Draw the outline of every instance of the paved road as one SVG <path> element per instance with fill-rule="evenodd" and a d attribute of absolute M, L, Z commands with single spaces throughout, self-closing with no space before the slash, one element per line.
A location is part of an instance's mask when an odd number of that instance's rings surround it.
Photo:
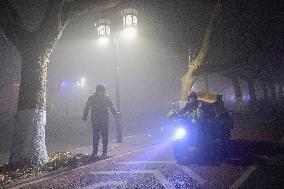
<path fill-rule="evenodd" d="M 264 188 L 284 188 L 284 151 L 282 145 L 264 142 L 254 142 L 242 140 L 235 140 L 231 142 L 231 149 L 228 158 L 216 160 L 215 162 L 201 161 L 193 161 L 182 164 L 177 164 L 171 151 L 172 144 L 168 141 L 162 143 L 93 163 L 61 174 L 39 180 L 24 186 L 17 188 L 30 188 L 34 189 L 55 188 L 77 188 L 82 189 L 105 188 L 126 188 L 135 189 L 141 188 L 145 189 L 153 188 L 157 189 L 161 188 L 170 189 L 179 188 L 183 189 L 190 188 L 208 188 L 212 189 L 231 188 L 255 188 L 259 189 Z"/>

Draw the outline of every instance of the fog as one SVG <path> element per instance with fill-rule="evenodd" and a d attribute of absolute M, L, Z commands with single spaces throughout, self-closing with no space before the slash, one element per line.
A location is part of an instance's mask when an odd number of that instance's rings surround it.
<path fill-rule="evenodd" d="M 118 61 L 120 68 L 120 76 L 121 108 L 124 123 L 128 125 L 143 125 L 147 117 L 157 116 L 157 120 L 165 116 L 171 102 L 179 97 L 180 89 L 180 79 L 186 68 L 185 64 L 180 57 L 173 56 L 173 57 L 168 56 L 162 47 L 154 41 L 138 34 L 135 39 L 130 40 L 119 36 Z M 115 92 L 116 88 L 115 84 L 116 80 L 115 76 L 114 45 L 111 43 L 103 45 L 98 42 L 95 37 L 88 39 L 77 39 L 63 40 L 59 43 L 54 52 L 49 66 L 48 77 L 48 107 L 51 107 L 52 99 L 54 97 L 54 111 L 58 111 L 64 114 L 67 106 L 70 112 L 77 114 L 82 114 L 84 105 L 89 95 L 93 93 L 97 84 L 101 83 L 106 84 L 108 93 L 115 105 Z M 65 89 L 58 87 L 62 81 L 71 81 L 73 82 L 80 81 L 81 78 L 85 78 L 87 83 L 83 86 L 79 86 L 69 89 Z"/>

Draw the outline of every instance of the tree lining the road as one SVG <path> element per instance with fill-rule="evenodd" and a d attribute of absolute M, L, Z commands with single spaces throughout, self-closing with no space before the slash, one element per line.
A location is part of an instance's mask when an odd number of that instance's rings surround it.
<path fill-rule="evenodd" d="M 87 14 L 91 12 L 97 12 L 111 9 L 119 4 L 120 0 L 95 1 L 89 0 L 49 0 L 42 20 L 38 28 L 32 31 L 26 29 L 17 11 L 9 0 L 4 0 L 0 2 L 0 10 L 1 14 L 0 21 L 0 26 L 5 36 L 16 48 L 20 52 L 22 68 L 21 73 L 21 79 L 16 117 L 15 129 L 12 144 L 12 148 L 9 163 L 17 167 L 32 164 L 37 165 L 45 163 L 48 159 L 45 142 L 46 108 L 46 94 L 47 72 L 50 57 L 56 45 L 62 36 L 66 28 L 70 23 L 73 18 Z"/>
<path fill-rule="evenodd" d="M 252 4 L 250 8 L 244 8 L 233 5 L 237 12 L 231 13 L 233 8 L 229 8 L 233 2 L 224 2 L 224 11 L 219 17 L 218 22 L 215 22 L 215 32 L 208 32 L 209 25 L 208 24 L 204 39 L 206 39 L 206 35 L 210 34 L 212 39 L 210 44 L 207 46 L 206 60 L 199 62 L 198 67 L 194 64 L 197 58 L 190 62 L 189 60 L 188 72 L 182 77 L 182 99 L 184 99 L 197 77 L 214 73 L 219 73 L 222 75 L 234 75 L 233 80 L 234 86 L 236 86 L 239 76 L 235 77 L 245 71 L 249 73 L 250 77 L 245 80 L 249 83 L 249 90 L 252 97 L 254 99 L 253 79 L 259 79 L 252 61 L 247 61 L 253 56 L 259 56 L 261 49 L 265 43 L 274 32 L 281 24 L 281 19 L 283 20 L 283 15 L 281 16 L 279 2 L 277 1 L 270 2 L 266 1 L 258 7 L 253 7 L 257 5 Z M 235 88 L 238 101 L 242 98 L 242 94 Z M 264 62 L 260 64 L 264 64 L 272 66 L 272 63 Z M 255 13 L 251 13 L 250 9 L 256 8 Z M 238 24 L 243 23 L 249 28 L 243 27 Z M 203 44 L 199 53 L 205 50 Z M 240 34 L 236 33 L 236 27 L 240 32 Z M 223 48 L 228 48 L 231 52 Z M 268 74 L 270 78 L 273 75 Z M 235 17 L 232 22 L 232 17 Z M 233 32 L 228 32 L 233 29 Z M 246 6 L 247 2 L 243 5 Z M 239 49 L 235 47 L 237 45 Z M 248 62 L 250 66 L 247 66 Z M 211 22 L 213 17 L 212 15 Z"/>
<path fill-rule="evenodd" d="M 188 93 L 191 89 L 196 79 L 194 75 L 200 68 L 205 62 L 206 59 L 208 54 L 210 44 L 214 30 L 214 28 L 220 16 L 222 9 L 222 4 L 221 0 L 218 0 L 214 9 L 214 11 L 209 23 L 206 29 L 201 49 L 198 54 L 196 58 L 192 61 L 189 57 L 188 68 L 187 72 L 186 74 L 182 76 L 181 80 L 182 84 L 181 96 L 181 100 L 185 100 L 187 97 Z"/>

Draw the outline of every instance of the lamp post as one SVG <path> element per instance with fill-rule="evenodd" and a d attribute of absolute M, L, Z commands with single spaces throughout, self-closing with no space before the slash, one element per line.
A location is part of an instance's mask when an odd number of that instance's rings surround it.
<path fill-rule="evenodd" d="M 111 37 L 113 38 L 114 50 L 114 58 L 115 62 L 114 63 L 115 69 L 116 91 L 116 107 L 118 112 L 120 112 L 120 74 L 119 69 L 120 68 L 119 64 L 118 55 L 119 45 L 118 36 L 114 35 L 115 36 L 111 36 L 111 22 L 109 19 L 103 18 L 98 20 L 96 24 L 98 34 L 100 42 L 105 43 L 109 41 Z M 122 9 L 121 14 L 123 21 L 123 25 L 124 29 L 123 34 L 127 37 L 132 37 L 136 34 L 138 19 L 138 10 L 132 7 L 130 8 Z M 117 143 L 122 143 L 122 128 L 121 119 L 116 119 L 116 123 Z M 121 117 L 121 113 L 120 113 L 120 117 Z"/>
<path fill-rule="evenodd" d="M 114 49 L 115 71 L 116 89 L 116 107 L 118 112 L 121 112 L 120 109 L 120 84 L 119 69 L 118 52 L 118 42 L 117 38 L 114 37 L 113 41 L 114 43 L 115 48 Z M 117 139 L 117 143 L 122 143 L 122 132 L 121 117 L 121 113 L 120 114 L 120 119 L 116 119 L 116 129 Z"/>

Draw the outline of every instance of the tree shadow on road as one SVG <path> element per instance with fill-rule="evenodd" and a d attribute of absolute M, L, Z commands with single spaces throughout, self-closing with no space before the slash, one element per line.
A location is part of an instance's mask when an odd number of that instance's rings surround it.
<path fill-rule="evenodd" d="M 284 167 L 284 162 L 275 158 L 280 155 L 284 155 L 284 145 L 280 145 L 279 143 L 266 142 L 260 141 L 238 140 L 231 140 L 230 143 L 226 149 L 223 147 L 218 145 L 214 148 L 211 148 L 211 150 L 207 150 L 206 152 L 195 155 L 195 157 L 191 159 L 188 159 L 182 162 L 177 162 L 184 165 L 190 165 L 194 164 L 207 166 L 217 166 L 224 163 L 231 165 L 245 166 L 256 165 L 283 165 Z"/>
<path fill-rule="evenodd" d="M 222 161 L 229 164 L 236 165 L 264 165 L 278 163 L 283 165 L 284 163 L 284 162 L 275 162 L 273 158 L 273 156 L 283 155 L 284 153 L 284 146 L 279 144 L 280 143 L 274 143 L 266 141 L 260 141 L 238 140 L 232 140 L 230 143 L 226 156 L 222 159 L 221 158 L 221 163 Z"/>

